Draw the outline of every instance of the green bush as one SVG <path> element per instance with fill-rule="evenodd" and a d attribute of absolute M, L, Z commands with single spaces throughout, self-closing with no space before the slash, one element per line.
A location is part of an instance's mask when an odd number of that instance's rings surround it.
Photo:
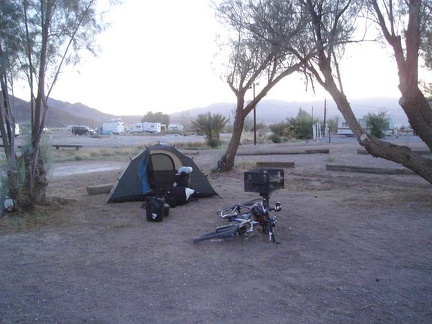
<path fill-rule="evenodd" d="M 311 115 L 305 111 L 300 108 L 298 114 L 296 118 L 290 118 L 288 122 L 290 127 L 288 127 L 289 133 L 293 135 L 297 139 L 311 139 L 313 136 L 313 132 L 312 127 L 315 122 Z"/>
<path fill-rule="evenodd" d="M 272 125 L 270 125 L 270 129 L 274 135 L 279 136 L 285 136 L 287 133 L 289 124 L 286 122 L 280 122 Z"/>
<path fill-rule="evenodd" d="M 270 140 L 274 143 L 280 143 L 282 142 L 282 138 L 279 136 L 275 134 L 271 134 L 270 136 Z"/>
<path fill-rule="evenodd" d="M 220 139 L 212 138 L 208 139 L 206 139 L 206 142 L 208 146 L 212 148 L 216 148 L 220 146 L 221 146 L 222 143 Z"/>
<path fill-rule="evenodd" d="M 365 117 L 366 125 L 369 130 L 370 134 L 378 138 L 382 138 L 385 137 L 385 130 L 388 129 L 389 124 L 389 120 L 386 116 L 386 111 L 382 111 L 378 114 L 370 113 Z"/>
<path fill-rule="evenodd" d="M 221 145 L 220 134 L 223 130 L 228 122 L 227 118 L 218 113 L 213 115 L 209 112 L 210 113 L 204 114 L 199 114 L 196 120 L 192 121 L 191 130 L 195 131 L 199 134 L 204 134 L 206 137 L 206 142 L 211 148 L 217 147 Z"/>

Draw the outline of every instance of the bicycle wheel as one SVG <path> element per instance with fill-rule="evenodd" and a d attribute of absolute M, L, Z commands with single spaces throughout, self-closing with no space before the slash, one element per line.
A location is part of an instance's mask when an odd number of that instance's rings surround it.
<path fill-rule="evenodd" d="M 224 227 L 213 232 L 204 234 L 197 237 L 193 238 L 193 242 L 198 242 L 206 240 L 208 240 L 216 238 L 222 238 L 233 237 L 237 235 L 238 229 L 238 225 L 236 224 L 231 225 L 233 226 Z"/>

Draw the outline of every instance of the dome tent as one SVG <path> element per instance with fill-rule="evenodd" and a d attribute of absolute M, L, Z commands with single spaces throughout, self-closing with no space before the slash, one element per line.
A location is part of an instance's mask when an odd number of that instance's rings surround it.
<path fill-rule="evenodd" d="M 190 178 L 191 188 L 195 190 L 194 197 L 208 197 L 218 195 L 210 183 L 208 178 L 197 166 L 192 159 L 180 152 L 172 145 L 157 144 L 147 148 L 132 159 L 130 163 L 122 173 L 117 182 L 113 187 L 108 197 L 107 203 L 145 200 L 145 197 L 150 195 L 155 190 L 171 186 L 176 180 L 176 174 L 178 169 L 183 166 L 188 166 L 193 168 Z"/>

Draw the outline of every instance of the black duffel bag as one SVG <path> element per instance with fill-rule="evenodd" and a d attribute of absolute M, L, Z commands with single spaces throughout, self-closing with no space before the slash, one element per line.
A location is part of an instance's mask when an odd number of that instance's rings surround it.
<path fill-rule="evenodd" d="M 169 213 L 169 207 L 165 202 L 164 198 L 152 197 L 147 197 L 145 202 L 146 216 L 147 221 L 158 222 L 162 222 L 165 215 L 166 217 Z"/>

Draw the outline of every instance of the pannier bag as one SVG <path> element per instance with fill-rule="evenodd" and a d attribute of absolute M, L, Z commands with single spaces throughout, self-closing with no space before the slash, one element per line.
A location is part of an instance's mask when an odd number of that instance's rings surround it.
<path fill-rule="evenodd" d="M 166 206 L 165 202 L 163 198 L 151 197 L 147 197 L 145 203 L 146 213 L 146 217 L 147 221 L 158 222 L 159 222 L 163 221 L 163 217 L 168 215 L 169 211 L 169 206 Z"/>
<path fill-rule="evenodd" d="M 190 176 L 193 170 L 193 168 L 188 166 L 183 166 L 179 168 L 176 175 L 176 180 L 173 185 L 174 187 L 178 186 L 179 187 L 191 187 L 191 183 Z"/>
<path fill-rule="evenodd" d="M 173 187 L 167 188 L 166 196 L 167 202 L 171 207 L 173 207 L 183 205 L 189 202 L 191 196 L 194 192 L 194 190 L 192 189 L 180 186 L 175 186 L 177 187 Z"/>

